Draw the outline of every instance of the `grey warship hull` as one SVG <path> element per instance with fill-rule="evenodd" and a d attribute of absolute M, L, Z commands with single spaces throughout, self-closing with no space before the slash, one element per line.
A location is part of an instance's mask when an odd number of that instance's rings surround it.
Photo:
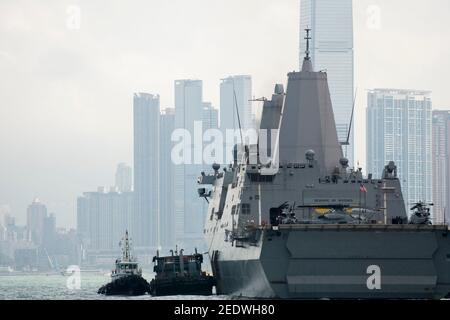
<path fill-rule="evenodd" d="M 279 230 L 262 230 L 257 244 L 251 246 L 231 247 L 222 246 L 219 254 L 211 252 L 211 256 L 215 256 L 213 267 L 215 272 L 218 293 L 245 297 L 295 299 L 380 299 L 442 299 L 450 292 L 450 242 L 448 236 L 448 228 L 444 226 L 418 226 L 408 225 L 392 226 L 361 225 L 353 226 L 331 225 L 293 225 L 281 226 Z M 379 266 L 381 276 L 381 286 L 379 290 L 370 290 L 367 284 L 371 275 L 368 271 L 369 266 Z"/>
<path fill-rule="evenodd" d="M 363 176 L 362 168 L 350 168 L 349 160 L 344 157 L 341 144 L 338 139 L 326 72 L 314 72 L 308 50 L 301 71 L 289 73 L 286 93 L 282 85 L 276 85 L 271 100 L 264 99 L 257 143 L 247 145 L 243 137 L 233 152 L 233 163 L 221 171 L 218 164 L 213 165 L 214 174 L 201 174 L 198 181 L 200 185 L 210 186 L 211 190 L 199 189 L 199 195 L 209 201 L 204 230 L 218 293 L 255 298 L 344 299 L 442 299 L 450 293 L 450 242 L 447 225 L 431 225 L 430 211 L 422 201 L 410 209 L 417 210 L 408 216 L 395 161 L 388 162 L 381 174 L 375 178 L 376 173 Z"/>

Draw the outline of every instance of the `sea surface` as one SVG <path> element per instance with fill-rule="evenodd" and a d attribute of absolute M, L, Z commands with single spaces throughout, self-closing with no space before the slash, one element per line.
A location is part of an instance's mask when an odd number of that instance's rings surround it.
<path fill-rule="evenodd" d="M 103 285 L 110 282 L 110 276 L 101 274 L 87 274 L 81 273 L 79 282 L 74 282 L 72 277 L 59 274 L 26 274 L 0 275 L 0 300 L 158 300 L 179 300 L 207 300 L 214 299 L 221 300 L 230 299 L 230 296 L 181 296 L 159 297 L 152 297 L 148 295 L 134 297 L 120 296 L 106 296 L 97 294 L 97 290 Z M 151 281 L 152 275 L 143 275 L 147 281 Z"/>

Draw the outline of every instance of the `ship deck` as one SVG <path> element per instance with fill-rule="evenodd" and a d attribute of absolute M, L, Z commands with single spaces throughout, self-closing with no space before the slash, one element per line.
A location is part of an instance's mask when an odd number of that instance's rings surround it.
<path fill-rule="evenodd" d="M 418 232 L 443 231 L 449 231 L 449 225 L 417 225 L 407 224 L 399 225 L 389 224 L 385 225 L 377 224 L 357 224 L 353 225 L 347 224 L 286 224 L 284 225 L 279 225 L 278 228 L 281 231 L 285 230 L 300 231 L 352 231 L 350 230 L 357 231 L 404 231 L 409 232 L 414 231 Z"/>

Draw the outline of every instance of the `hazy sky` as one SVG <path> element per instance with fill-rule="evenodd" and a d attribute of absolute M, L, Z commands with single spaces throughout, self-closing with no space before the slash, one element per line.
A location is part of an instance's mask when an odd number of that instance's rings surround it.
<path fill-rule="evenodd" d="M 249 74 L 253 76 L 255 97 L 270 96 L 276 82 L 286 83 L 286 73 L 298 68 L 299 0 L 89 0 L 79 1 L 0 0 L 0 205 L 9 205 L 20 223 L 24 223 L 26 206 L 38 196 L 56 216 L 58 226 L 76 226 L 76 197 L 84 191 L 95 190 L 98 185 L 112 185 L 116 165 L 120 162 L 132 163 L 132 93 L 138 91 L 160 93 L 162 107 L 173 105 L 173 81 L 184 77 L 204 80 L 204 100 L 219 106 L 219 79 L 231 74 Z M 355 52 L 355 83 L 359 90 L 356 130 L 358 139 L 356 159 L 365 164 L 364 127 L 366 90 L 375 87 L 389 87 L 433 90 L 433 105 L 439 108 L 450 107 L 450 96 L 447 75 L 450 71 L 450 0 L 354 0 Z M 380 26 L 374 29 L 367 10 L 371 5 L 380 10 Z M 81 14 L 79 29 L 73 17 L 78 7 Z"/>

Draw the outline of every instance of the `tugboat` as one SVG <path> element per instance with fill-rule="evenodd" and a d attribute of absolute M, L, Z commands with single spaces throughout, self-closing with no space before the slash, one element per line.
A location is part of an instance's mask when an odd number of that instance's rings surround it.
<path fill-rule="evenodd" d="M 120 244 L 122 248 L 122 258 L 115 261 L 115 268 L 111 273 L 111 282 L 101 287 L 98 291 L 99 294 L 112 295 L 128 295 L 133 296 L 142 295 L 149 293 L 150 285 L 142 276 L 142 271 L 138 265 L 137 259 L 131 256 L 131 240 L 128 235 L 128 231 L 126 231 L 125 236 Z"/>
<path fill-rule="evenodd" d="M 201 267 L 203 260 L 203 255 L 197 252 L 197 248 L 194 255 L 184 255 L 182 248 L 178 254 L 177 246 L 175 252 L 170 249 L 171 255 L 162 257 L 159 256 L 159 251 L 157 251 L 157 255 L 153 258 L 155 277 L 150 283 L 150 294 L 154 296 L 185 295 L 212 295 L 212 289 L 215 284 L 214 278 L 202 271 Z"/>

